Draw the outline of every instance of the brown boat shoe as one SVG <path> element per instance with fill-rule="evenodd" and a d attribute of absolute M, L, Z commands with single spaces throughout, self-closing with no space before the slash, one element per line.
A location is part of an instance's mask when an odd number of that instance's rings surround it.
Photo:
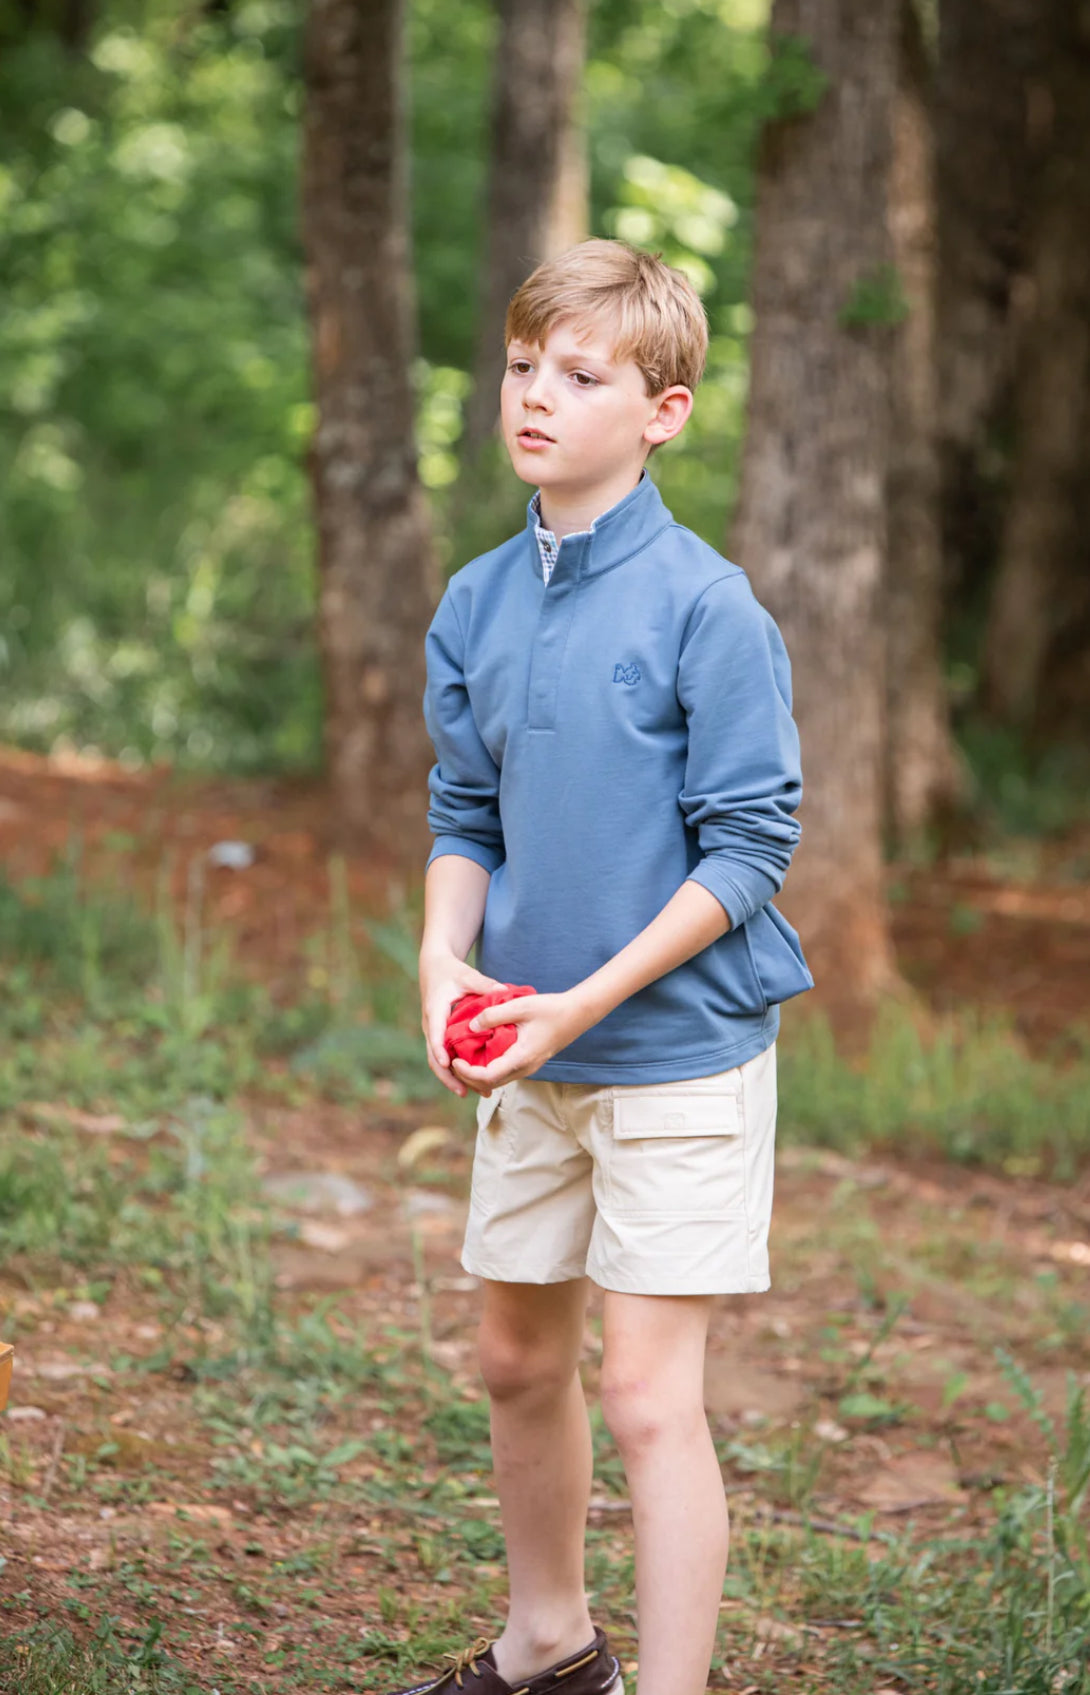
<path fill-rule="evenodd" d="M 397 1695 L 510 1695 L 567 1695 L 624 1695 L 619 1663 L 609 1650 L 604 1633 L 596 1628 L 593 1642 L 577 1652 L 514 1684 L 506 1682 L 496 1668 L 489 1639 L 481 1637 L 460 1653 L 445 1656 L 454 1663 L 433 1679 L 390 1694 Z"/>

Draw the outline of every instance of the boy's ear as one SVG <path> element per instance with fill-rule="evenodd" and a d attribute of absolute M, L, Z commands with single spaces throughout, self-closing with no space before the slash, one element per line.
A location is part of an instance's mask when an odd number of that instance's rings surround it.
<path fill-rule="evenodd" d="M 675 385 L 666 389 L 656 398 L 657 410 L 643 431 L 644 439 L 654 447 L 672 439 L 678 435 L 688 420 L 693 408 L 693 393 L 684 385 Z"/>

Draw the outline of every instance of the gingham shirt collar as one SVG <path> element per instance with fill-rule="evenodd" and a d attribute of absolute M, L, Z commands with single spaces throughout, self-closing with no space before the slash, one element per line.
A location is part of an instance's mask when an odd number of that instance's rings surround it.
<path fill-rule="evenodd" d="M 535 520 L 535 531 L 541 562 L 544 581 L 547 586 L 557 561 L 559 544 L 554 533 L 544 527 L 541 521 L 540 489 L 534 493 L 530 504 Z M 573 535 L 585 535 L 593 532 L 597 524 L 606 514 L 600 514 L 591 524 L 588 531 L 569 532 Z M 640 481 L 647 475 L 646 470 L 642 470 Z"/>

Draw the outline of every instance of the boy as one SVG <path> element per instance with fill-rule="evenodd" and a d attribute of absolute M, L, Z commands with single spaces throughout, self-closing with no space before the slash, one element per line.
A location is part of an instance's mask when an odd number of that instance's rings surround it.
<path fill-rule="evenodd" d="M 625 1464 L 634 1515 L 640 1695 L 699 1695 L 706 1688 L 728 1548 L 727 1506 L 703 1405 L 704 1340 L 714 1295 L 768 1289 L 778 1003 L 813 985 L 794 931 L 772 907 L 798 838 L 799 756 L 784 643 L 739 570 L 671 518 L 643 465 L 649 453 L 684 429 L 707 351 L 704 311 L 686 279 L 656 258 L 617 242 L 592 240 L 539 267 L 510 302 L 501 407 L 503 437 L 518 476 L 536 486 L 525 531 L 453 575 L 428 631 L 425 715 L 434 750 L 420 982 L 429 1065 L 454 1094 L 479 1094 L 471 1204 L 462 1264 L 483 1283 L 479 1362 L 490 1398 L 493 1458 L 508 1556 L 510 1603 L 502 1635 L 478 1641 L 414 1690 L 489 1695 L 623 1695 L 619 1666 L 589 1615 L 582 1567 L 592 1448 L 579 1368 L 588 1277 L 603 1289 L 602 1409 Z M 531 983 L 538 992 L 486 1009 L 479 1025 L 516 1024 L 517 1042 L 485 1068 L 447 1059 L 443 1034 L 450 1005 L 463 992 Z M 465 962 L 480 931 L 479 971 Z"/>

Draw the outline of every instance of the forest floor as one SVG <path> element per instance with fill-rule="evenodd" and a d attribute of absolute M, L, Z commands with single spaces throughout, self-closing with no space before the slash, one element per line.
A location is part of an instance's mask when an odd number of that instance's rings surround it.
<path fill-rule="evenodd" d="M 487 1453 L 487 1413 L 473 1363 L 474 1284 L 457 1264 L 469 1179 L 468 1103 L 381 1098 L 345 1104 L 282 1083 L 283 1066 L 276 1061 L 233 1104 L 259 1178 L 337 1176 L 325 1203 L 281 1189 L 267 1242 L 248 1214 L 236 1228 L 235 1281 L 217 1308 L 191 1255 L 188 1290 L 146 1270 L 138 1254 L 96 1276 L 38 1245 L 0 1266 L 0 1333 L 18 1344 L 11 1402 L 0 1429 L 0 1690 L 39 1695 L 155 1690 L 225 1695 L 352 1690 L 375 1694 L 411 1680 L 502 1620 L 502 1551 Z M 732 1508 L 734 1544 L 710 1689 L 756 1695 L 782 1688 L 874 1695 L 924 1688 L 1030 1688 L 1003 1682 L 1001 1616 L 1040 1612 L 1047 1577 L 1049 1653 L 1063 1640 L 1063 1585 L 1039 1550 L 1090 1424 L 1070 1397 L 1090 1382 L 1090 1173 L 1063 1185 L 949 1165 L 784 1146 L 778 1159 L 772 1293 L 721 1302 L 711 1328 L 706 1399 Z M 165 861 L 178 900 L 193 896 L 192 865 L 217 841 L 247 841 L 257 856 L 247 871 L 211 870 L 202 893 L 210 931 L 231 930 L 238 966 L 282 990 L 321 967 L 307 941 L 329 919 L 330 875 L 319 792 L 309 785 L 190 781 L 48 762 L 8 751 L 0 757 L 0 862 L 11 882 L 40 875 L 78 832 L 85 875 L 152 898 Z M 1032 1048 L 1054 1053 L 1090 999 L 1090 832 L 927 869 L 890 868 L 895 934 L 902 970 L 932 1005 L 1004 1009 Z M 630 1672 L 635 1653 L 630 1519 L 622 1469 L 595 1407 L 596 1479 L 587 1547 L 592 1606 Z M 103 1087 L 91 1112 L 62 1099 L 22 1101 L 10 1115 L 27 1141 L 57 1132 L 93 1149 L 127 1196 L 152 1180 L 161 1127 L 137 1124 Z M 406 897 L 391 870 L 348 862 L 350 894 L 379 915 Z M 583 1373 L 593 1408 L 600 1355 L 599 1303 L 591 1301 Z M 207 1227 L 152 1186 L 166 1231 Z M 1043 1687 L 1085 1690 L 1086 1660 Z M 958 1661 L 963 1679 L 934 1669 Z"/>

